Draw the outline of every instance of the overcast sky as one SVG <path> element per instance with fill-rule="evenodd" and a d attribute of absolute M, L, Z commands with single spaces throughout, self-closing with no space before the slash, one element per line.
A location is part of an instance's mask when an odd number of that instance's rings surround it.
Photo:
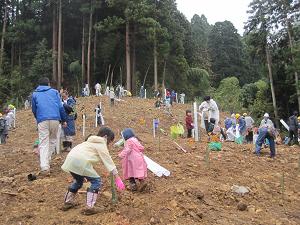
<path fill-rule="evenodd" d="M 204 14 L 208 20 L 209 24 L 213 24 L 216 22 L 228 20 L 232 22 L 240 34 L 242 35 L 244 30 L 243 31 L 244 22 L 246 22 L 248 17 L 246 11 L 248 10 L 248 6 L 252 0 L 176 0 L 178 8 L 187 18 L 189 21 L 193 17 L 194 13 L 199 15 Z"/>

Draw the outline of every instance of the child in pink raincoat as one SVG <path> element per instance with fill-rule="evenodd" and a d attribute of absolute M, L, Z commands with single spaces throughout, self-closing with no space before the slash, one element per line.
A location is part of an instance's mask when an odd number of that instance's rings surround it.
<path fill-rule="evenodd" d="M 146 186 L 144 182 L 144 181 L 147 176 L 147 165 L 144 159 L 143 153 L 144 149 L 144 148 L 135 136 L 135 135 L 132 129 L 128 128 L 123 131 L 122 130 L 122 135 L 125 141 L 125 145 L 123 150 L 119 153 L 119 156 L 122 160 L 122 162 L 123 178 L 129 180 L 130 184 L 130 188 L 133 192 L 138 190 L 136 182 L 136 179 L 139 180 L 139 189 L 140 191 L 144 190 Z"/>

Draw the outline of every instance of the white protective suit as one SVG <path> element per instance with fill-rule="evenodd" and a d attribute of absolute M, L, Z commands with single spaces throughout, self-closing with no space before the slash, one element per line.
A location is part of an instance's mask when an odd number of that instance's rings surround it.
<path fill-rule="evenodd" d="M 207 113 L 208 111 L 208 120 L 209 122 L 210 118 L 214 118 L 216 122 L 214 123 L 217 124 L 218 124 L 219 120 L 219 111 L 218 107 L 216 103 L 213 99 L 209 99 L 211 100 L 209 102 L 205 101 L 200 104 L 199 109 L 201 117 L 201 126 L 204 130 L 205 129 L 204 118 L 207 116 L 205 116 Z"/>

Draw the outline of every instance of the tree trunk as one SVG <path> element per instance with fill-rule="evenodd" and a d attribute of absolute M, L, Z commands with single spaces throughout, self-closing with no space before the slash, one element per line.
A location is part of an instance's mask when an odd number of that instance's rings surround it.
<path fill-rule="evenodd" d="M 52 62 L 52 80 L 55 84 L 57 81 L 57 36 L 58 38 L 57 29 L 57 8 L 54 2 L 53 5 L 53 10 L 52 27 Z"/>
<path fill-rule="evenodd" d="M 89 24 L 88 41 L 87 59 L 87 83 L 89 87 L 90 85 L 91 69 L 90 70 L 91 64 L 91 41 L 92 25 L 92 19 L 93 15 L 92 4 L 92 0 L 90 0 L 90 9 Z"/>
<path fill-rule="evenodd" d="M 129 36 L 130 30 L 130 24 L 128 20 L 126 23 L 126 89 L 129 91 L 131 91 L 131 70 L 130 65 L 131 67 L 130 58 L 130 34 Z"/>
<path fill-rule="evenodd" d="M 165 80 L 166 66 L 166 59 L 164 62 L 163 76 L 162 83 L 162 95 L 164 99 L 166 98 L 164 90 L 165 90 Z"/>
<path fill-rule="evenodd" d="M 95 75 L 96 69 L 96 65 L 97 49 L 97 32 L 95 28 L 94 35 L 94 41 L 93 45 L 94 43 L 93 52 L 93 72 Z M 99 80 L 98 82 L 100 82 Z"/>
<path fill-rule="evenodd" d="M 84 14 L 83 16 L 83 24 L 82 39 L 82 82 L 86 83 L 84 82 L 86 82 L 85 77 L 85 23 Z"/>
<path fill-rule="evenodd" d="M 62 3 L 61 1 L 63 0 L 59 0 L 59 13 L 58 36 L 58 57 L 57 61 L 58 67 L 57 65 L 58 70 L 57 79 L 57 89 L 59 90 L 61 88 L 62 72 L 62 38 Z"/>
<path fill-rule="evenodd" d="M 292 63 L 295 64 L 295 58 L 293 54 L 294 43 L 293 39 L 292 30 L 292 25 L 288 19 L 287 17 L 286 19 L 287 26 L 287 30 L 289 41 L 289 43 L 291 54 Z M 299 76 L 297 71 L 295 69 L 294 74 L 295 84 L 297 96 L 298 106 L 298 112 L 300 112 L 300 97 Z"/>
<path fill-rule="evenodd" d="M 279 128 L 279 121 L 277 105 L 276 100 L 274 84 L 273 80 L 272 65 L 272 61 L 268 46 L 266 46 L 266 53 L 267 63 L 268 67 L 269 75 L 271 90 L 273 106 L 274 110 L 275 118 L 275 123 L 277 128 Z"/>
<path fill-rule="evenodd" d="M 11 68 L 15 67 L 14 66 L 14 53 L 15 51 L 14 44 L 12 41 L 11 46 Z"/>
<path fill-rule="evenodd" d="M 132 68 L 131 66 L 132 72 L 131 71 L 132 78 L 132 91 L 133 93 L 137 93 L 136 90 L 137 90 L 136 83 L 137 79 L 136 74 L 136 34 L 135 36 L 136 32 L 136 24 L 134 24 L 133 28 L 131 44 L 132 44 L 132 49 L 131 47 L 132 53 L 131 58 Z"/>
<path fill-rule="evenodd" d="M 22 51 L 21 44 L 19 44 L 18 58 L 18 64 L 21 69 L 22 62 L 21 59 Z"/>
<path fill-rule="evenodd" d="M 156 38 L 155 36 L 154 43 L 153 53 L 154 61 L 154 88 L 156 92 L 158 89 L 158 76 L 157 61 L 157 43 Z"/>
<path fill-rule="evenodd" d="M 8 16 L 8 2 L 5 0 L 4 5 L 5 9 L 4 14 L 3 24 L 2 31 L 1 39 L 0 56 L 0 68 L 2 68 L 3 59 L 4 55 L 4 48 L 5 40 L 6 28 Z"/>

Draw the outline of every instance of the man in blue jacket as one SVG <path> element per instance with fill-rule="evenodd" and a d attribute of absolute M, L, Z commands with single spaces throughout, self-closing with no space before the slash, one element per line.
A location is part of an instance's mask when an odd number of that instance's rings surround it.
<path fill-rule="evenodd" d="M 55 150 L 58 128 L 59 130 L 59 123 L 62 122 L 63 126 L 66 126 L 66 114 L 63 107 L 58 91 L 50 87 L 50 82 L 48 78 L 44 77 L 39 79 L 39 85 L 33 93 L 32 98 L 32 111 L 36 119 L 38 126 L 39 139 L 40 143 L 39 147 L 40 151 L 40 164 L 41 170 L 39 174 L 40 177 L 49 176 L 50 174 L 50 165 L 51 157 Z"/>

